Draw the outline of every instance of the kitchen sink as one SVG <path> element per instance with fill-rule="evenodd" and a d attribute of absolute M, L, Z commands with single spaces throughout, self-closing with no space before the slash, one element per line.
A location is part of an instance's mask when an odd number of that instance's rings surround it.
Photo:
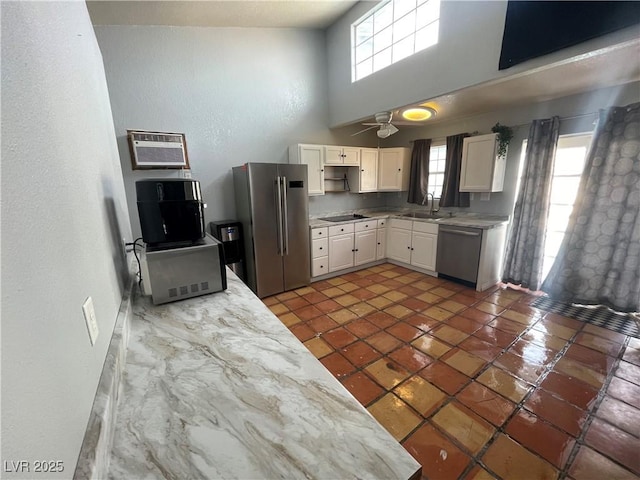
<path fill-rule="evenodd" d="M 369 217 L 363 215 L 357 214 L 353 214 L 351 215 L 347 215 L 335 216 L 331 217 L 319 218 L 319 220 L 327 221 L 332 222 L 342 222 L 352 220 L 362 219 L 369 218 Z"/>
<path fill-rule="evenodd" d="M 412 212 L 404 214 L 400 216 L 414 218 L 438 220 L 444 218 L 443 216 L 432 214 L 425 212 Z"/>

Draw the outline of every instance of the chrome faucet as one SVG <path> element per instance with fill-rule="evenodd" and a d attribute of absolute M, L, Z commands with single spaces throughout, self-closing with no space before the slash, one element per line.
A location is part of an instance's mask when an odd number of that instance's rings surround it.
<path fill-rule="evenodd" d="M 427 192 L 424 196 L 422 202 L 423 207 L 428 200 L 428 196 L 431 195 L 431 205 L 430 212 L 429 210 L 430 215 L 434 215 L 436 213 L 440 210 L 440 208 L 436 209 L 434 208 L 435 204 L 435 194 L 433 193 Z"/>

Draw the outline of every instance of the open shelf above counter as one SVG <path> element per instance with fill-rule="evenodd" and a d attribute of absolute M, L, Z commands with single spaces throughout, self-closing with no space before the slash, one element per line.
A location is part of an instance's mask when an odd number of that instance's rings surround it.
<path fill-rule="evenodd" d="M 359 167 L 335 166 L 325 165 L 324 172 L 325 173 L 324 180 L 324 192 L 330 193 L 349 192 L 350 188 L 347 173 L 350 168 L 356 169 Z"/>

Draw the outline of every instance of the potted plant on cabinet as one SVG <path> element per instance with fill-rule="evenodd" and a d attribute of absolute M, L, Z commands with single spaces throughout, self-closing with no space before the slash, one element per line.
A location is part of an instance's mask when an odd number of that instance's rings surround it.
<path fill-rule="evenodd" d="M 498 134 L 498 157 L 502 157 L 506 156 L 507 148 L 511 139 L 513 138 L 513 131 L 510 127 L 497 123 L 491 128 L 492 132 Z"/>

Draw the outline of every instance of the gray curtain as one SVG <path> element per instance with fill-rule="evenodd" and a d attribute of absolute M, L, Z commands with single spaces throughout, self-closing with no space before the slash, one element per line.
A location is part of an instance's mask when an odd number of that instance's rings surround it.
<path fill-rule="evenodd" d="M 440 207 L 470 207 L 470 192 L 459 192 L 462 161 L 463 140 L 470 135 L 469 133 L 458 134 L 446 137 L 446 160 L 442 194 L 439 203 Z"/>
<path fill-rule="evenodd" d="M 407 202 L 412 203 L 421 204 L 424 196 L 427 192 L 428 184 L 429 167 L 431 139 L 421 139 L 414 141 L 411 157 L 409 188 Z"/>
<path fill-rule="evenodd" d="M 559 119 L 557 116 L 550 119 L 533 121 L 530 128 L 525 157 L 525 162 L 506 251 L 503 274 L 503 281 L 519 285 L 532 290 L 538 290 L 541 284 L 544 253 L 544 243 L 549 206 L 554 163 L 559 131 Z"/>
<path fill-rule="evenodd" d="M 600 116 L 587 158 L 573 211 L 559 252 L 542 289 L 555 299 L 573 303 L 606 305 L 618 311 L 631 312 L 640 312 L 640 102 L 626 107 L 616 107 L 600 111 Z"/>

